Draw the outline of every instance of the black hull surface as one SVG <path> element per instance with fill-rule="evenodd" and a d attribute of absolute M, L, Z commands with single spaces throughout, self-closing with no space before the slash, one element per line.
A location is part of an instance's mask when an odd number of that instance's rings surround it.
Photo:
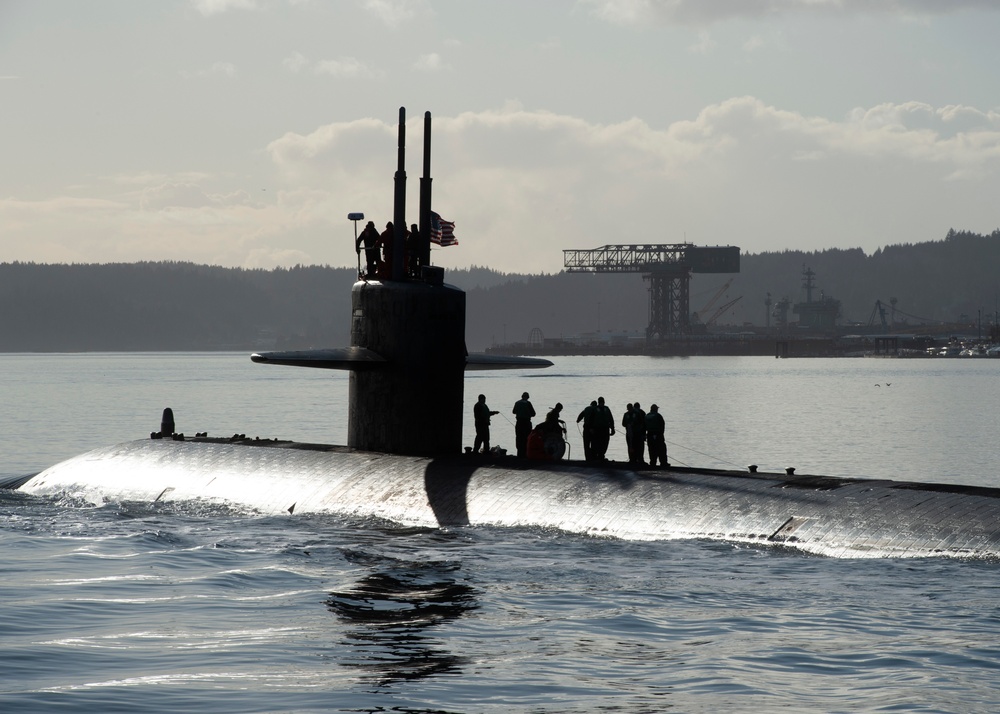
<path fill-rule="evenodd" d="M 269 441 L 228 443 L 221 440 L 190 440 L 140 440 L 102 448 L 62 462 L 29 479 L 20 489 L 31 494 L 82 498 L 97 503 L 108 501 L 206 501 L 235 505 L 266 514 L 326 513 L 384 519 L 412 527 L 492 526 L 553 528 L 575 533 L 634 540 L 707 539 L 782 545 L 833 557 L 1000 556 L 1000 489 L 879 480 L 851 479 L 684 468 L 637 470 L 623 464 L 594 465 L 581 462 L 540 463 L 509 457 L 490 460 L 472 456 L 420 457 L 367 452 L 341 447 Z"/>

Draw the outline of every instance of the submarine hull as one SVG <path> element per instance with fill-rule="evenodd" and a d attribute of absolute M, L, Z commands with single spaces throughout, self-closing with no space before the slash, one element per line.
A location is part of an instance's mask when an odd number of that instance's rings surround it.
<path fill-rule="evenodd" d="M 874 480 L 761 474 L 705 469 L 637 470 L 622 464 L 598 466 L 581 462 L 538 463 L 509 457 L 492 461 L 472 456 L 421 457 L 362 451 L 344 447 L 263 441 L 229 443 L 209 440 L 139 440 L 97 449 L 48 468 L 19 487 L 22 491 L 43 496 L 69 496 L 97 503 L 195 501 L 224 503 L 266 514 L 330 513 L 345 516 L 385 519 L 402 525 L 430 527 L 484 526 L 552 528 L 574 533 L 633 540 L 710 539 L 746 543 L 778 544 L 832 557 L 999 556 L 1000 548 L 1000 489 Z"/>

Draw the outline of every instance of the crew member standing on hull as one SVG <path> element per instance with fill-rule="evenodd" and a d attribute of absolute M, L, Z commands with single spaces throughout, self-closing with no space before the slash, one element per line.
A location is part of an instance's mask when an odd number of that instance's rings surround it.
<path fill-rule="evenodd" d="M 635 463 L 633 433 L 632 426 L 634 417 L 633 410 L 633 404 L 628 403 L 621 423 L 624 429 L 629 463 Z"/>
<path fill-rule="evenodd" d="M 356 245 L 357 252 L 360 253 L 362 244 L 364 245 L 366 264 L 366 277 L 371 278 L 375 278 L 378 272 L 379 262 L 378 248 L 379 234 L 375 226 L 373 221 L 368 221 L 367 225 L 357 240 Z"/>
<path fill-rule="evenodd" d="M 384 280 L 391 278 L 392 274 L 393 245 L 394 239 L 394 228 L 392 222 L 387 222 L 386 228 L 379 236 L 378 244 L 381 248 L 382 254 L 382 259 L 379 265 L 379 270 L 378 277 Z"/>
<path fill-rule="evenodd" d="M 474 453 L 479 453 L 481 445 L 484 454 L 489 453 L 490 447 L 490 417 L 499 413 L 496 411 L 491 411 L 487 405 L 485 395 L 480 394 L 473 410 L 476 433 L 473 450 Z"/>
<path fill-rule="evenodd" d="M 593 443 L 594 439 L 593 430 L 593 424 L 597 408 L 597 401 L 592 401 L 590 405 L 584 408 L 578 416 L 577 423 L 583 422 L 582 433 L 583 438 L 584 456 L 587 462 L 594 460 L 594 454 Z"/>
<path fill-rule="evenodd" d="M 532 429 L 532 419 L 536 414 L 532 404 L 529 400 L 529 392 L 524 392 L 521 397 L 515 404 L 512 411 L 516 418 L 515 427 L 515 436 L 517 456 L 524 458 L 527 454 L 527 444 L 528 436 Z"/>
<path fill-rule="evenodd" d="M 652 404 L 645 418 L 646 434 L 650 465 L 656 465 L 658 459 L 661 466 L 668 466 L 667 459 L 667 452 L 665 440 L 665 423 L 662 415 L 658 413 L 658 405 Z"/>
<path fill-rule="evenodd" d="M 639 402 L 634 402 L 632 412 L 633 416 L 632 421 L 633 453 L 634 463 L 641 464 L 645 464 L 645 458 L 646 414 L 641 408 Z"/>
<path fill-rule="evenodd" d="M 594 461 L 605 461 L 610 438 L 615 432 L 614 417 L 610 409 L 606 405 L 603 397 L 598 397 L 592 424 L 592 453 Z"/>

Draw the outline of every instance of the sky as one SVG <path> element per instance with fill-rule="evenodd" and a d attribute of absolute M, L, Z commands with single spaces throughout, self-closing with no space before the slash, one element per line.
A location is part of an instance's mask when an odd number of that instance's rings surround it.
<path fill-rule="evenodd" d="M 618 244 L 737 245 L 744 253 L 859 248 L 870 254 L 883 246 L 941 240 L 950 228 L 988 234 L 1000 226 L 1000 6 L 995 0 L 468 0 L 0 0 L 0 262 L 97 263 L 169 260 L 248 268 L 306 265 L 355 266 L 353 211 L 382 226 L 392 218 L 398 110 L 406 109 L 407 223 L 417 221 L 424 111 L 432 114 L 433 209 L 455 225 L 459 245 L 434 250 L 431 261 L 447 268 L 486 266 L 503 272 L 552 273 L 563 269 L 563 250 Z"/>

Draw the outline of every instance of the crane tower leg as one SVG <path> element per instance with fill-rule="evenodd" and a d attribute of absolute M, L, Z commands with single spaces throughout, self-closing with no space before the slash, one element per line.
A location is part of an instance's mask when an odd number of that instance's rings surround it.
<path fill-rule="evenodd" d="M 690 280 L 691 270 L 688 266 L 676 265 L 667 270 L 659 270 L 643 276 L 650 282 L 649 323 L 647 329 L 647 341 L 653 341 L 690 334 L 691 330 L 690 319 Z"/>

